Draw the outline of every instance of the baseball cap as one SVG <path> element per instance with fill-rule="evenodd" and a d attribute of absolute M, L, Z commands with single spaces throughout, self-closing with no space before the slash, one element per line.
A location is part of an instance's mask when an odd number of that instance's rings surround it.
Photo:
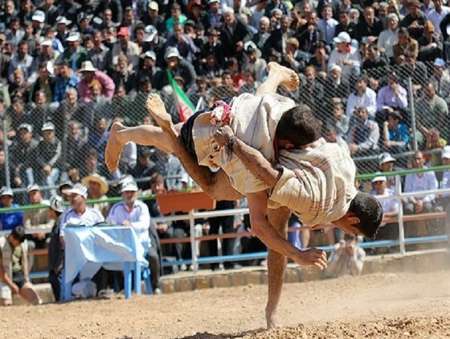
<path fill-rule="evenodd" d="M 380 155 L 379 162 L 380 165 L 386 163 L 391 162 L 395 162 L 396 160 L 396 159 L 392 157 L 390 153 L 386 152 Z"/>
<path fill-rule="evenodd" d="M 159 6 L 157 2 L 155 1 L 151 1 L 148 6 L 149 9 L 152 10 L 159 11 Z"/>
<path fill-rule="evenodd" d="M 51 122 L 47 122 L 46 124 L 45 122 L 41 129 L 41 131 L 54 131 L 55 129 L 55 127 L 53 123 Z"/>
<path fill-rule="evenodd" d="M 442 151 L 442 153 L 441 157 L 446 159 L 450 159 L 450 146 L 445 146 Z"/>
<path fill-rule="evenodd" d="M 434 61 L 433 65 L 437 67 L 444 67 L 446 66 L 446 62 L 441 58 L 436 58 Z"/>
<path fill-rule="evenodd" d="M 71 189 L 72 187 L 73 189 L 73 184 L 69 181 L 68 181 L 61 183 L 58 187 L 58 192 L 59 190 L 60 194 L 67 192 L 66 191 Z"/>
<path fill-rule="evenodd" d="M 128 27 L 120 27 L 119 31 L 117 33 L 118 38 L 120 36 L 127 37 L 129 36 L 129 32 Z"/>
<path fill-rule="evenodd" d="M 169 47 L 166 52 L 165 57 L 165 59 L 168 59 L 172 57 L 176 57 L 180 59 L 181 57 L 177 48 L 175 47 Z"/>
<path fill-rule="evenodd" d="M 71 23 L 71 21 L 67 19 L 67 18 L 63 16 L 59 16 L 58 18 L 57 16 L 56 22 L 57 24 L 61 24 L 70 25 Z"/>
<path fill-rule="evenodd" d="M 154 51 L 148 51 L 141 55 L 142 58 L 149 58 L 154 60 L 155 62 L 156 60 L 156 55 Z"/>
<path fill-rule="evenodd" d="M 342 32 L 338 34 L 339 35 L 332 40 L 337 44 L 338 43 L 351 43 L 351 39 L 350 35 L 346 32 Z"/>
<path fill-rule="evenodd" d="M 0 197 L 5 196 L 9 196 L 13 197 L 14 195 L 13 191 L 8 187 L 2 187 L 2 189 L 0 191 Z"/>
<path fill-rule="evenodd" d="M 138 188 L 135 182 L 133 181 L 126 181 L 122 184 L 121 193 L 129 191 L 136 192 L 138 191 Z"/>
<path fill-rule="evenodd" d="M 87 197 L 87 189 L 84 185 L 77 183 L 71 188 L 67 190 L 67 193 L 70 194 L 75 194 L 80 195 L 86 199 Z"/>
<path fill-rule="evenodd" d="M 145 42 L 149 42 L 153 41 L 158 32 L 157 30 L 154 26 L 150 25 L 149 25 L 145 27 L 144 32 L 145 33 L 144 40 Z"/>
<path fill-rule="evenodd" d="M 28 130 L 26 131 L 31 132 L 33 131 L 33 127 L 29 124 L 25 123 L 21 123 L 23 124 L 19 125 L 18 130 L 23 129 Z"/>
<path fill-rule="evenodd" d="M 64 212 L 64 202 L 62 198 L 62 197 L 55 195 L 50 198 L 50 200 L 47 204 L 51 209 L 57 212 L 62 213 Z"/>
<path fill-rule="evenodd" d="M 387 180 L 386 176 L 378 176 L 374 178 L 373 178 L 371 182 L 373 183 L 378 182 L 386 182 Z"/>
<path fill-rule="evenodd" d="M 27 193 L 29 193 L 33 191 L 40 191 L 40 189 L 39 185 L 35 184 L 31 184 L 33 185 L 29 185 L 27 188 Z"/>
<path fill-rule="evenodd" d="M 80 34 L 77 32 L 74 32 L 70 33 L 68 37 L 66 39 L 67 42 L 72 42 L 79 41 L 80 39 Z"/>
<path fill-rule="evenodd" d="M 44 39 L 46 40 L 42 41 L 41 46 L 47 46 L 51 47 L 53 45 L 52 40 L 48 39 Z"/>
<path fill-rule="evenodd" d="M 45 19 L 45 13 L 43 11 L 37 10 L 37 12 L 36 10 L 32 16 L 32 21 L 36 21 L 40 23 L 44 23 Z"/>

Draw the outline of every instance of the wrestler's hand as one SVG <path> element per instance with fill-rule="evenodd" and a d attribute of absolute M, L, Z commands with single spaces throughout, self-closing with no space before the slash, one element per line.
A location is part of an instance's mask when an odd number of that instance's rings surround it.
<path fill-rule="evenodd" d="M 302 266 L 315 266 L 322 270 L 326 268 L 327 266 L 327 257 L 326 252 L 323 251 L 318 249 L 312 248 L 311 249 L 303 250 L 299 251 L 296 257 L 297 258 L 293 258 L 296 263 Z"/>
<path fill-rule="evenodd" d="M 234 135 L 234 133 L 232 129 L 227 125 L 217 129 L 213 136 L 215 140 L 216 143 L 221 147 L 227 145 Z"/>

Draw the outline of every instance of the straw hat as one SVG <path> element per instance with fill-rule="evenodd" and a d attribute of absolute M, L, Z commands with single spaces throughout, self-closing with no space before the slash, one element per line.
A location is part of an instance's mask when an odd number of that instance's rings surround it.
<path fill-rule="evenodd" d="M 105 178 L 96 173 L 91 175 L 90 175 L 83 178 L 82 180 L 83 186 L 84 184 L 87 188 L 89 186 L 89 182 L 95 182 L 99 184 L 100 185 L 102 194 L 106 194 L 108 192 L 109 188 L 109 186 Z"/>

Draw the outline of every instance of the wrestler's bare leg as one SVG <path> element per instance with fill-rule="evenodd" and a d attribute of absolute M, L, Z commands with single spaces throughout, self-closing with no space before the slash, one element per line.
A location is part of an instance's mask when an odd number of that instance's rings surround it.
<path fill-rule="evenodd" d="M 269 249 L 268 260 L 268 298 L 265 311 L 266 315 L 267 327 L 270 328 L 276 326 L 276 321 L 275 317 L 281 294 L 285 270 L 287 262 L 287 258 L 279 253 Z M 289 209 L 282 207 L 277 209 L 268 209 L 268 220 L 271 226 L 275 228 L 280 235 L 287 239 L 288 221 L 291 213 Z"/>
<path fill-rule="evenodd" d="M 119 122 L 115 122 L 112 126 L 105 151 L 105 162 L 108 169 L 112 172 L 117 169 L 121 153 L 124 146 L 127 142 L 134 142 L 137 144 L 147 146 L 153 146 L 167 153 L 173 153 L 172 139 L 159 127 L 150 125 L 142 125 L 135 127 L 126 127 Z M 181 124 L 174 126 L 174 129 L 178 130 L 181 128 Z"/>
<path fill-rule="evenodd" d="M 269 62 L 268 67 L 269 71 L 268 76 L 264 82 L 258 87 L 256 91 L 256 95 L 272 94 L 276 92 L 279 86 L 283 86 L 290 91 L 296 90 L 299 86 L 300 81 L 297 73 L 293 70 L 286 67 L 282 66 L 275 62 Z"/>
<path fill-rule="evenodd" d="M 178 138 L 179 130 L 178 125 L 173 125 L 171 117 L 166 110 L 163 102 L 158 94 L 151 94 L 147 100 L 147 108 L 150 114 L 166 133 L 166 137 L 170 138 L 170 146 L 172 149 L 172 153 L 178 157 L 187 172 L 208 195 L 217 200 L 236 200 L 242 198 L 242 195 L 234 189 L 231 185 L 229 177 L 221 170 L 216 173 L 212 173 L 207 167 L 198 165 L 198 164 L 187 151 Z"/>

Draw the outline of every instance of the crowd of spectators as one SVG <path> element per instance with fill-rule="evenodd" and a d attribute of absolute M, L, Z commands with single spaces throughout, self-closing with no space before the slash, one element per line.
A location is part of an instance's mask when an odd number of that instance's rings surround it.
<path fill-rule="evenodd" d="M 175 121 L 180 118 L 173 95 L 172 78 L 197 109 L 209 108 L 218 99 L 227 99 L 244 92 L 253 93 L 266 76 L 268 62 L 275 61 L 298 72 L 301 84 L 297 91 L 281 93 L 312 107 L 322 124 L 324 138 L 346 145 L 354 157 L 381 155 L 379 171 L 390 171 L 396 155 L 411 149 L 412 142 L 417 141 L 420 150 L 443 149 L 450 137 L 448 106 L 450 102 L 450 77 L 447 63 L 450 59 L 450 9 L 442 0 L 366 1 L 332 0 L 305 0 L 296 2 L 276 0 L 189 0 L 164 2 L 145 0 L 6 0 L 0 7 L 0 112 L 1 121 L 0 186 L 10 182 L 12 188 L 22 188 L 25 193 L 15 195 L 8 187 L 0 195 L 1 207 L 13 207 L 17 204 L 42 204 L 56 191 L 40 191 L 39 186 L 61 187 L 59 193 L 64 196 L 64 188 L 82 182 L 87 188 L 88 198 L 100 199 L 120 194 L 120 186 L 108 186 L 108 180 L 132 176 L 141 190 L 156 193 L 184 189 L 192 185 L 178 160 L 155 149 L 127 143 L 117 172 L 109 174 L 104 165 L 104 150 L 112 121 L 120 121 L 129 126 L 152 122 L 145 109 L 145 99 L 153 90 L 160 93 Z M 0 214 L 1 228 L 7 230 L 22 225 L 28 227 L 46 222 L 44 214 L 28 215 L 18 212 Z M 237 227 L 248 228 L 248 222 L 236 222 L 232 217 L 199 222 L 198 233 L 233 232 Z M 153 225 L 160 238 L 189 236 L 189 227 L 183 222 Z M 438 179 L 419 175 L 405 178 L 404 190 L 438 188 Z M 405 201 L 406 212 L 417 213 L 434 210 L 436 198 Z M 418 152 L 411 163 L 413 167 L 446 163 L 445 156 Z M 379 195 L 392 194 L 393 178 L 379 176 L 371 188 Z M 186 244 L 177 244 L 169 253 L 180 259 L 190 252 Z M 44 233 L 26 237 L 37 247 L 45 246 L 48 240 Z M 109 217 L 110 204 L 99 202 L 95 207 L 105 219 Z M 236 250 L 234 241 L 224 241 L 221 253 L 230 254 Z M 378 163 L 357 162 L 361 170 L 377 170 Z M 398 205 L 384 202 L 387 213 L 396 213 Z M 148 202 L 149 214 L 159 216 L 158 206 Z M 211 242 L 206 251 L 212 255 L 217 254 L 217 246 Z M 416 131 L 412 130 L 412 105 L 415 109 Z M 259 248 L 261 243 L 252 243 L 242 249 Z M 217 209 L 236 207 L 220 202 Z M 405 159 L 398 161 L 400 167 L 408 166 Z M 304 235 L 303 244 L 309 244 L 309 235 Z"/>

